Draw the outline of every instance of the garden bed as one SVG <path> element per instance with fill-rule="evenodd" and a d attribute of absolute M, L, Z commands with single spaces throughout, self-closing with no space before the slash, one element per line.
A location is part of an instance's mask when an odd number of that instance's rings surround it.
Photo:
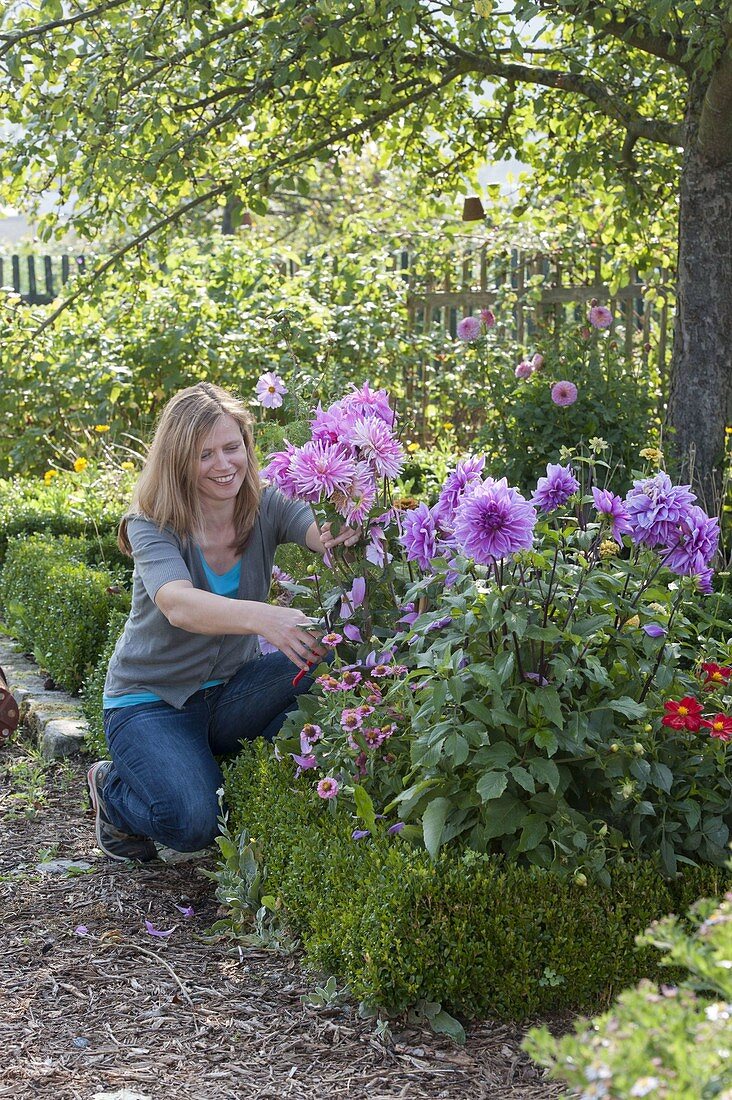
<path fill-rule="evenodd" d="M 380 1100 L 425 1097 L 541 1100 L 561 1095 L 519 1049 L 525 1028 L 488 1021 L 472 1027 L 462 1050 L 422 1030 L 395 1031 L 393 1042 L 383 1043 L 374 1036 L 373 1027 L 348 1008 L 324 1013 L 304 1008 L 299 998 L 316 984 L 297 959 L 259 950 L 228 951 L 225 943 L 206 944 L 199 938 L 217 917 L 212 884 L 199 873 L 214 860 L 132 867 L 110 863 L 95 850 L 92 824 L 84 792 L 84 763 L 77 760 L 43 764 L 32 749 L 18 741 L 0 751 L 4 843 L 0 855 L 0 879 L 6 948 L 0 967 L 0 1011 L 5 1023 L 0 1096 L 51 1095 L 57 1100 L 90 1100 L 98 1093 L 128 1089 L 133 1096 L 198 1100 L 331 1096 Z M 76 860 L 89 865 L 79 873 L 53 872 L 54 860 Z M 164 941 L 145 933 L 145 918 L 161 929 L 177 929 Z M 195 916 L 187 922 L 175 906 L 194 906 Z M 88 937 L 73 933 L 81 924 L 89 930 Z"/>

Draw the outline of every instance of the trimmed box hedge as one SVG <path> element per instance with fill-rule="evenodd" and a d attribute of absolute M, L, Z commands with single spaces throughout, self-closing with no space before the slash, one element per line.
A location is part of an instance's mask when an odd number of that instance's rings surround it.
<path fill-rule="evenodd" d="M 64 536 L 57 538 L 41 535 L 10 540 L 0 578 L 0 596 L 5 624 L 25 649 L 31 651 L 41 668 L 45 669 L 59 686 L 75 694 L 97 662 L 107 636 L 109 618 L 113 610 L 129 610 L 129 595 L 118 583 L 118 574 L 94 566 L 95 544 L 87 540 Z"/>
<path fill-rule="evenodd" d="M 720 894 L 732 881 L 730 873 L 713 867 L 689 868 L 673 882 L 665 881 L 648 862 L 633 862 L 616 870 L 611 890 L 592 884 L 581 886 L 537 869 L 526 869 L 496 858 L 445 851 L 434 864 L 426 852 L 397 836 L 353 841 L 353 821 L 330 802 L 313 807 L 311 791 L 294 779 L 290 761 L 276 762 L 269 747 L 261 743 L 246 748 L 226 770 L 226 793 L 233 833 L 246 829 L 260 844 L 266 868 L 265 893 L 280 896 L 293 934 L 301 938 L 309 966 L 347 981 L 355 998 L 397 1014 L 420 999 L 441 1003 L 446 1010 L 466 1017 L 491 1016 L 516 1020 L 557 1010 L 598 1011 L 622 988 L 659 973 L 658 954 L 648 947 L 637 951 L 634 940 L 652 921 L 669 912 L 685 912 L 699 896 Z"/>

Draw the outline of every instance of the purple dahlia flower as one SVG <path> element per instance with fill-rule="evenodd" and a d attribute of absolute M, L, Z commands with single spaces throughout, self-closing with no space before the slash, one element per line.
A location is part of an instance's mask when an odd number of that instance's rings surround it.
<path fill-rule="evenodd" d="M 719 520 L 715 517 L 711 518 L 699 507 L 694 505 L 690 507 L 680 521 L 661 554 L 664 564 L 676 574 L 685 576 L 700 575 L 708 568 L 717 551 L 719 536 Z"/>
<path fill-rule="evenodd" d="M 562 506 L 580 487 L 571 466 L 564 467 L 559 464 L 548 463 L 547 468 L 547 474 L 538 479 L 537 487 L 531 499 L 531 503 L 546 512 L 552 511 Z"/>
<path fill-rule="evenodd" d="M 621 498 L 614 494 L 610 490 L 593 487 L 592 493 L 596 509 L 602 515 L 612 521 L 612 537 L 618 544 L 622 545 L 622 535 L 631 533 L 632 527 L 627 509 Z"/>
<path fill-rule="evenodd" d="M 596 329 L 601 330 L 607 329 L 612 325 L 613 317 L 612 313 L 606 306 L 596 305 L 590 308 L 588 314 L 589 323 Z"/>
<path fill-rule="evenodd" d="M 405 548 L 407 559 L 416 562 L 422 570 L 431 571 L 431 560 L 437 556 L 437 534 L 435 520 L 431 509 L 424 503 L 420 503 L 417 508 L 404 513 L 402 518 L 403 530 L 399 540 Z"/>
<path fill-rule="evenodd" d="M 631 526 L 631 536 L 634 542 L 652 547 L 667 546 L 674 540 L 677 525 L 685 518 L 696 498 L 688 486 L 674 486 L 666 473 L 660 472 L 652 477 L 635 481 L 625 500 Z"/>
<path fill-rule="evenodd" d="M 463 554 L 474 559 L 477 563 L 489 565 L 522 549 L 530 549 L 533 543 L 533 530 L 536 523 L 536 513 L 533 507 L 516 489 L 509 487 L 505 478 L 496 481 L 488 477 L 483 483 L 462 500 L 455 515 L 454 539 Z"/>
<path fill-rule="evenodd" d="M 434 508 L 434 517 L 441 527 L 451 529 L 453 525 L 455 512 L 463 497 L 468 486 L 475 486 L 481 484 L 481 473 L 485 464 L 485 457 L 471 456 L 458 462 L 455 470 L 449 474 L 443 486 L 437 503 Z"/>

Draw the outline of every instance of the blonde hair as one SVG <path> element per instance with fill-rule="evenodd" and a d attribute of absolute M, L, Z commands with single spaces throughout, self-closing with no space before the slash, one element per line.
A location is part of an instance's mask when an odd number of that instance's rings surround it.
<path fill-rule="evenodd" d="M 202 381 L 179 392 L 169 400 L 162 412 L 132 498 L 131 514 L 144 516 L 156 523 L 159 528 L 169 527 L 184 541 L 202 532 L 204 524 L 197 487 L 200 456 L 203 443 L 221 416 L 230 415 L 239 425 L 247 454 L 248 463 L 244 481 L 236 497 L 234 515 L 235 539 L 234 548 L 240 552 L 244 549 L 255 521 L 260 501 L 260 477 L 253 439 L 253 418 L 240 399 L 217 385 Z M 127 531 L 127 518 L 122 518 L 117 542 L 124 553 L 132 553 Z"/>

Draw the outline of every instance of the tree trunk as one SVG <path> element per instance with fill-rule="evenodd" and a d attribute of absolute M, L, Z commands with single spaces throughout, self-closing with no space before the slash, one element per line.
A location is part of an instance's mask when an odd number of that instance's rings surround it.
<path fill-rule="evenodd" d="M 678 283 L 670 393 L 667 422 L 672 431 L 669 445 L 682 469 L 684 479 L 692 482 L 704 507 L 713 515 L 719 511 L 728 405 L 732 392 L 732 355 L 730 339 L 732 332 L 732 163 L 726 156 L 721 164 L 699 137 L 704 88 L 691 92 L 686 124 L 686 140 L 681 177 L 678 260 Z"/>

